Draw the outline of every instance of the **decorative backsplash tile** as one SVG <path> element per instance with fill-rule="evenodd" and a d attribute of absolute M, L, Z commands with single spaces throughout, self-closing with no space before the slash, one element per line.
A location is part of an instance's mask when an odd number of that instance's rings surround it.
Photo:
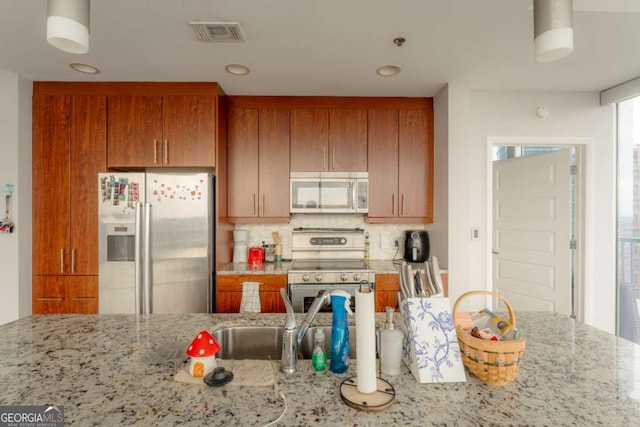
<path fill-rule="evenodd" d="M 365 222 L 363 215 L 347 214 L 343 215 L 337 214 L 324 215 L 312 214 L 293 214 L 289 224 L 237 224 L 235 229 L 244 229 L 249 231 L 249 246 L 261 245 L 263 241 L 267 243 L 273 243 L 272 232 L 278 231 L 282 240 L 283 250 L 283 259 L 291 259 L 291 233 L 294 228 L 302 227 L 343 228 L 361 228 L 369 232 L 370 246 L 370 259 L 391 259 L 395 257 L 402 257 L 403 236 L 405 230 L 426 230 L 424 224 L 369 224 Z M 394 239 L 399 241 L 399 249 L 394 248 Z"/>

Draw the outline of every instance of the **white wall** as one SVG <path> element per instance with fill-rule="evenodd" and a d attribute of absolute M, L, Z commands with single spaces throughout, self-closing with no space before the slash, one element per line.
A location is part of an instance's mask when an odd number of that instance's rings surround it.
<path fill-rule="evenodd" d="M 455 302 L 461 294 L 471 290 L 486 289 L 487 285 L 483 273 L 486 269 L 485 264 L 486 257 L 480 241 L 470 241 L 470 228 L 479 225 L 484 213 L 478 211 L 479 207 L 471 201 L 477 201 L 474 188 L 479 178 L 478 171 L 484 163 L 482 157 L 478 157 L 471 148 L 470 127 L 471 114 L 470 110 L 471 94 L 469 87 L 463 83 L 449 83 L 445 89 L 447 98 L 448 134 L 448 202 L 447 206 L 448 226 L 448 285 L 450 302 Z M 469 306 L 470 300 L 460 306 L 461 310 L 472 310 Z M 445 96 L 445 92 L 439 92 L 438 98 Z M 437 98 L 436 105 L 440 104 Z"/>
<path fill-rule="evenodd" d="M 487 258 L 488 245 L 487 226 L 487 137 L 544 137 L 589 138 L 593 140 L 588 157 L 595 160 L 587 165 L 587 180 L 586 209 L 584 322 L 611 333 L 615 332 L 616 285 L 615 280 L 615 111 L 613 106 L 600 107 L 598 93 L 485 92 L 468 90 L 465 84 L 448 84 L 449 104 L 449 288 L 452 301 L 465 291 L 487 288 Z M 549 107 L 549 116 L 542 120 L 536 118 L 533 112 L 538 104 Z M 480 228 L 481 240 L 470 241 L 471 226 Z M 457 130 L 458 124 L 469 127 L 468 132 Z"/>
<path fill-rule="evenodd" d="M 4 219 L 6 194 L 2 190 L 3 184 L 13 184 L 15 188 L 10 204 L 10 216 L 15 225 L 15 231 L 11 234 L 0 233 L 0 325 L 31 314 L 31 100 L 32 86 L 30 82 L 14 73 L 0 70 L 0 134 L 0 213 Z"/>
<path fill-rule="evenodd" d="M 449 184 L 448 186 L 449 162 L 449 109 L 448 86 L 445 86 L 434 98 L 434 213 L 434 223 L 429 226 L 430 238 L 432 253 L 439 257 L 440 263 L 445 266 L 449 266 L 448 253 L 449 255 L 448 233 L 449 223 L 448 216 Z"/>

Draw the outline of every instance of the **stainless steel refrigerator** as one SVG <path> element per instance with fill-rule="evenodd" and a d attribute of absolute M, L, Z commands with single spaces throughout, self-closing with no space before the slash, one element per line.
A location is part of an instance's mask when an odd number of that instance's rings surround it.
<path fill-rule="evenodd" d="M 141 173 L 102 173 L 98 175 L 99 212 L 99 313 L 169 313 L 212 312 L 212 300 L 214 231 L 213 224 L 213 176 L 207 173 L 159 172 Z"/>

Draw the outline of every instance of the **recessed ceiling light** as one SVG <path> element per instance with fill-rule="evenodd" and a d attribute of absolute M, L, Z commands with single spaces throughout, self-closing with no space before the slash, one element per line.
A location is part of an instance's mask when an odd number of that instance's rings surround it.
<path fill-rule="evenodd" d="M 230 64 L 225 67 L 225 70 L 231 74 L 236 75 L 244 75 L 249 74 L 250 70 L 247 66 L 240 64 Z"/>
<path fill-rule="evenodd" d="M 100 70 L 92 66 L 87 64 L 77 63 L 72 63 L 69 67 L 76 71 L 87 74 L 96 74 L 100 73 Z"/>
<path fill-rule="evenodd" d="M 381 76 L 393 76 L 397 74 L 401 71 L 400 67 L 396 65 L 386 65 L 379 67 L 376 71 L 376 73 Z"/>

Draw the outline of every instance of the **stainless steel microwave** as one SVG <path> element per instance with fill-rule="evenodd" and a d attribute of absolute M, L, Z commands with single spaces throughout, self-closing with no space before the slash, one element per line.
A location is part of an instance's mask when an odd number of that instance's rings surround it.
<path fill-rule="evenodd" d="M 290 213 L 368 213 L 368 172 L 290 172 Z"/>

